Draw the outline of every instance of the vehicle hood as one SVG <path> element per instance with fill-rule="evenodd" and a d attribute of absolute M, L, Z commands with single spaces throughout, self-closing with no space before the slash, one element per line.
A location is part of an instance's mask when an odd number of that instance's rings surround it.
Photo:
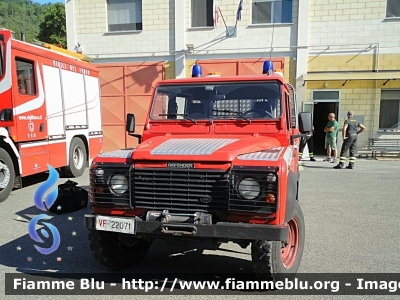
<path fill-rule="evenodd" d="M 280 142 L 275 138 L 262 136 L 220 136 L 212 137 L 204 135 L 195 137 L 191 136 L 182 136 L 176 137 L 166 136 L 154 137 L 138 145 L 131 154 L 132 159 L 137 160 L 158 160 L 201 161 L 208 161 L 231 162 L 236 159 L 239 155 L 243 154 L 252 153 L 281 146 Z"/>

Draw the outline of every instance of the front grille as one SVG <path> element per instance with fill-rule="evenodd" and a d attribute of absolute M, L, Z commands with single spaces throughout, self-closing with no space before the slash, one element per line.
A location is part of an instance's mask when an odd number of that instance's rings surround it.
<path fill-rule="evenodd" d="M 96 168 L 91 168 L 89 173 L 90 175 L 90 188 L 91 198 L 95 203 L 104 204 L 111 204 L 117 206 L 129 206 L 130 193 L 128 189 L 123 195 L 118 195 L 109 188 L 109 185 L 112 180 L 111 177 L 118 174 L 123 175 L 128 179 L 128 187 L 129 185 L 129 169 L 130 165 L 120 164 L 110 164 L 108 165 L 97 165 Z M 96 175 L 96 170 L 103 170 L 104 174 L 102 175 Z"/>
<path fill-rule="evenodd" d="M 224 212 L 228 211 L 229 193 L 229 173 L 225 171 L 183 169 L 134 169 L 132 175 L 132 194 L 134 203 L 131 204 L 138 208 L 142 208 L 154 210 L 168 210 L 172 212 Z"/>

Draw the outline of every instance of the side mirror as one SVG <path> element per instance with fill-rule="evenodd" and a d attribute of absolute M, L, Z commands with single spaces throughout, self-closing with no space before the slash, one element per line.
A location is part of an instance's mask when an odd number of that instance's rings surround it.
<path fill-rule="evenodd" d="M 138 143 L 140 144 L 142 139 L 142 135 L 138 134 L 134 134 L 135 130 L 135 118 L 134 114 L 128 113 L 127 116 L 126 126 L 126 130 L 130 136 L 136 137 L 138 139 Z"/>
<path fill-rule="evenodd" d="M 312 113 L 310 112 L 300 112 L 299 115 L 299 130 L 302 134 L 303 133 L 311 132 L 313 128 L 312 121 Z"/>
<path fill-rule="evenodd" d="M 135 131 L 135 118 L 134 114 L 128 113 L 127 116 L 126 127 L 126 131 L 129 133 L 134 133 Z"/>
<path fill-rule="evenodd" d="M 294 145 L 294 141 L 296 138 L 300 138 L 305 136 L 307 132 L 311 132 L 313 128 L 312 121 L 312 113 L 310 112 L 301 112 L 298 117 L 299 123 L 299 128 L 300 134 L 294 135 L 291 136 L 291 145 Z"/>

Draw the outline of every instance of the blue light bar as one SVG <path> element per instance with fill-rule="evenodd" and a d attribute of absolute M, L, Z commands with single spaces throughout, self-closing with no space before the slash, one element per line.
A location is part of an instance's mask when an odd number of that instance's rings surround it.
<path fill-rule="evenodd" d="M 274 71 L 273 62 L 269 60 L 266 60 L 263 65 L 263 74 L 267 74 L 269 75 L 274 73 Z"/>
<path fill-rule="evenodd" d="M 202 69 L 200 65 L 195 64 L 194 66 L 193 64 L 192 71 L 192 77 L 202 77 Z"/>

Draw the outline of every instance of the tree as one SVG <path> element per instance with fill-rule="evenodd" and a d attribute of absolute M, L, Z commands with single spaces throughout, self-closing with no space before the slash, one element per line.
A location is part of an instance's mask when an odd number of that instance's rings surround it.
<path fill-rule="evenodd" d="M 0 0 L 0 28 L 6 28 L 12 30 L 15 34 L 15 38 L 19 39 L 21 33 L 25 33 L 27 41 L 30 42 L 37 37 L 39 30 L 39 25 L 43 17 L 44 12 L 48 5 L 41 5 L 38 3 L 34 3 L 30 0 Z"/>
<path fill-rule="evenodd" d="M 38 39 L 43 42 L 46 42 L 52 44 L 56 44 L 60 45 L 65 49 L 67 45 L 66 34 L 66 28 L 65 9 L 64 4 L 60 3 L 55 3 L 48 5 L 45 11 L 43 20 L 40 24 L 39 29 Z"/>

